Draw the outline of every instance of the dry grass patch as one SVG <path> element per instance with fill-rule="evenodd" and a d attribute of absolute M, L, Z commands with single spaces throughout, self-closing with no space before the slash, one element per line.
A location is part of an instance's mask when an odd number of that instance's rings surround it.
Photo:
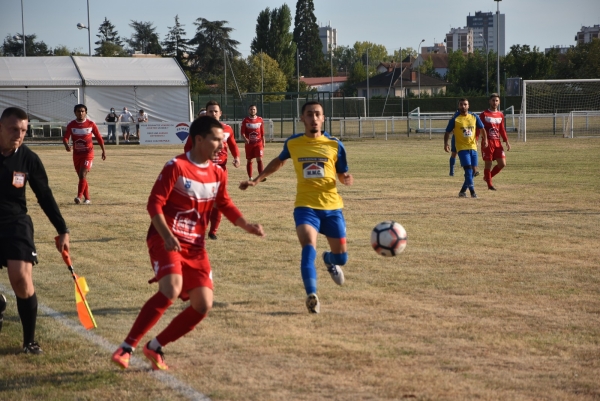
<path fill-rule="evenodd" d="M 513 142 L 513 150 L 507 153 L 508 167 L 493 180 L 499 191 L 488 191 L 480 177 L 475 181 L 479 199 L 458 199 L 462 176 L 447 177 L 448 161 L 441 139 L 431 141 L 424 136 L 382 141 L 346 142 L 354 186 L 341 188 L 345 203 L 350 260 L 344 269 L 347 282 L 342 288 L 333 284 L 318 258 L 321 315 L 308 315 L 299 270 L 300 249 L 294 232 L 292 215 L 295 181 L 290 164 L 259 186 L 242 193 L 235 184 L 246 177 L 245 167 L 230 170 L 230 194 L 246 216 L 265 225 L 267 239 L 253 238 L 224 221 L 217 240 L 208 243 L 215 279 L 215 308 L 192 334 L 165 348 L 171 375 L 214 400 L 380 400 L 414 398 L 421 400 L 488 399 L 594 400 L 600 398 L 600 252 L 596 243 L 600 237 L 600 141 L 596 139 L 529 138 L 527 143 Z M 72 232 L 72 254 L 77 272 L 86 277 L 91 289 L 89 300 L 100 327 L 93 332 L 117 346 L 125 336 L 143 303 L 157 288 L 146 283 L 152 275 L 144 242 L 149 221 L 145 208 L 149 191 L 162 165 L 179 151 L 178 147 L 111 146 L 105 163 L 97 158 L 89 179 L 93 205 L 73 205 L 77 180 L 68 154 L 58 147 L 35 147 L 47 167 L 53 189 Z M 20 343 L 20 326 L 11 300 L 0 342 L 0 399 L 182 399 L 142 368 L 121 372 L 109 363 L 110 353 L 65 329 L 50 316 L 39 316 L 38 338 L 46 354 L 40 358 L 13 355 Z M 30 196 L 41 263 L 34 270 L 39 301 L 76 321 L 71 278 L 52 246 L 54 231 Z M 406 227 L 410 241 L 403 255 L 388 259 L 377 256 L 369 246 L 370 230 L 379 220 L 395 219 Z M 154 336 L 185 306 L 178 302 L 149 334 Z M 278 154 L 282 144 L 267 144 L 267 161 Z M 319 255 L 327 243 L 320 237 Z M 10 286 L 3 272 L 0 284 Z"/>

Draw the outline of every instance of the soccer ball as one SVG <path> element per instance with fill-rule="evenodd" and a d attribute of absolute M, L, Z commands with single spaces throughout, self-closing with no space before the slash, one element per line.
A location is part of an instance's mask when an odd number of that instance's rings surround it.
<path fill-rule="evenodd" d="M 371 243 L 374 250 L 379 254 L 386 257 L 395 256 L 400 253 L 405 249 L 407 242 L 407 235 L 403 226 L 396 222 L 392 221 L 385 221 L 376 225 L 371 232 Z"/>

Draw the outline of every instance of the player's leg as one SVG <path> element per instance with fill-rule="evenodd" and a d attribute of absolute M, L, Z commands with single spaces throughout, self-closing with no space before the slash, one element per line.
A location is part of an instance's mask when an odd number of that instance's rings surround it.
<path fill-rule="evenodd" d="M 464 175 L 464 182 L 462 187 L 459 193 L 459 197 L 466 197 L 466 190 L 469 189 L 472 197 L 477 197 L 474 190 L 473 171 L 473 166 L 477 166 L 477 152 L 472 150 L 464 150 L 457 152 L 462 166 L 465 172 Z"/>
<path fill-rule="evenodd" d="M 79 158 L 76 160 L 74 160 L 75 166 L 77 173 L 79 181 L 78 182 L 78 189 L 77 196 L 74 200 L 76 204 L 82 203 L 85 198 L 86 200 L 85 194 L 87 190 L 87 171 L 88 173 L 87 160 L 84 158 Z"/>
<path fill-rule="evenodd" d="M 449 160 L 450 170 L 449 174 L 450 176 L 454 176 L 454 168 L 456 160 L 457 152 L 455 143 L 455 139 L 454 135 L 452 135 L 451 140 L 451 155 Z"/>
<path fill-rule="evenodd" d="M 249 179 L 250 180 L 252 180 L 253 174 L 253 163 L 251 158 L 247 158 L 247 161 L 246 168 Z"/>
<path fill-rule="evenodd" d="M 37 315 L 38 303 L 32 278 L 33 263 L 29 261 L 8 259 L 7 263 L 8 277 L 16 297 L 17 308 L 23 330 L 23 351 L 26 353 L 39 354 L 43 352 L 35 340 L 35 334 Z"/>
<path fill-rule="evenodd" d="M 218 209 L 215 203 L 215 207 L 213 207 L 209 220 L 210 220 L 210 226 L 208 234 L 208 237 L 213 240 L 217 240 L 218 238 L 216 234 L 220 225 L 222 217 L 222 213 Z M 219 164 L 224 171 L 227 172 L 226 164 Z"/>
<path fill-rule="evenodd" d="M 300 267 L 301 275 L 307 296 L 306 305 L 310 313 L 319 313 L 320 309 L 320 304 L 317 295 L 317 276 L 315 264 L 316 254 L 317 256 L 316 247 L 317 239 L 320 222 L 314 210 L 310 208 L 302 207 L 294 209 L 294 217 L 296 225 L 296 232 L 302 249 L 301 254 L 301 262 Z"/>
<path fill-rule="evenodd" d="M 260 155 L 260 157 L 256 157 L 258 173 L 262 173 L 264 169 L 263 161 L 262 159 L 263 151 L 261 148 L 259 153 Z"/>
<path fill-rule="evenodd" d="M 320 232 L 324 234 L 327 238 L 331 252 L 323 252 L 323 260 L 331 277 L 336 284 L 342 285 L 345 280 L 343 270 L 340 268 L 347 263 L 348 258 L 347 254 L 346 233 L 346 224 L 341 209 L 329 211 L 318 211 L 324 215 L 321 221 L 321 228 Z"/>
<path fill-rule="evenodd" d="M 496 149 L 493 156 L 494 160 L 497 162 L 496 166 L 492 169 L 491 173 L 491 177 L 493 177 L 499 173 L 506 165 L 506 160 L 504 151 L 502 147 Z"/>

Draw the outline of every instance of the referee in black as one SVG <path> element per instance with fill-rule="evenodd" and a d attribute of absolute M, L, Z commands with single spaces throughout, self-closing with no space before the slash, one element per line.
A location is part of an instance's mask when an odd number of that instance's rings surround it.
<path fill-rule="evenodd" d="M 69 249 L 69 231 L 63 218 L 49 186 L 46 171 L 39 157 L 22 143 L 28 126 L 28 114 L 23 110 L 16 107 L 5 108 L 0 118 L 0 267 L 7 267 L 9 280 L 16 297 L 18 313 L 23 327 L 23 352 L 33 354 L 41 354 L 42 350 L 35 340 L 35 333 L 38 303 L 32 279 L 33 264 L 37 264 L 37 253 L 33 239 L 34 233 L 32 221 L 27 212 L 25 184 L 29 183 L 42 209 L 59 234 L 58 250 Z"/>

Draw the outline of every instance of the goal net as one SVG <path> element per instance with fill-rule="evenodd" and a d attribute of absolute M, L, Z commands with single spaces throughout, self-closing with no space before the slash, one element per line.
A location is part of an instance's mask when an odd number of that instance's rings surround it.
<path fill-rule="evenodd" d="M 30 88 L 26 89 L 20 88 L 11 88 L 13 89 L 0 88 L 0 111 L 8 107 L 19 107 L 25 110 L 29 116 L 30 120 L 34 119 L 43 122 L 58 121 L 65 122 L 73 119 L 73 106 L 79 103 L 79 88 Z"/>
<path fill-rule="evenodd" d="M 559 134 L 563 136 L 572 138 L 580 136 L 600 135 L 600 79 L 589 79 L 585 80 L 523 80 L 523 96 L 522 100 L 519 138 L 526 142 L 527 134 Z"/>

